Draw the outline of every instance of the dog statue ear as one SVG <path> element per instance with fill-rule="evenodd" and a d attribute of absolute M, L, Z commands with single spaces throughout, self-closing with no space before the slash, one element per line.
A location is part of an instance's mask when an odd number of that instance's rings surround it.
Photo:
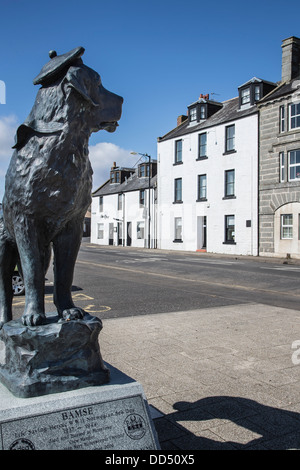
<path fill-rule="evenodd" d="M 66 79 L 68 80 L 69 85 L 79 93 L 85 101 L 88 101 L 91 105 L 96 107 L 100 105 L 96 104 L 89 95 L 89 93 L 83 79 L 84 78 L 79 75 L 83 75 L 83 71 L 81 68 L 77 67 L 73 67 L 71 66 L 68 71 L 66 75 Z"/>
<path fill-rule="evenodd" d="M 12 148 L 18 150 L 22 148 L 26 141 L 29 136 L 33 135 L 34 132 L 45 134 L 51 134 L 59 132 L 63 130 L 63 124 L 55 121 L 48 122 L 48 123 L 41 120 L 33 120 L 27 119 L 24 123 L 20 125 L 17 129 L 15 137 L 15 143 Z"/>

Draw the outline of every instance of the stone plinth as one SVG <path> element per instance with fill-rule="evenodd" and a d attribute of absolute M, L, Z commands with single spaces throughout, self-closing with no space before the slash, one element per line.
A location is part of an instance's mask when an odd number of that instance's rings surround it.
<path fill-rule="evenodd" d="M 42 396 L 25 399 L 13 396 L 7 388 L 0 384 L 0 450 L 119 450 L 155 450 L 160 448 L 159 444 L 146 399 L 141 384 L 109 365 L 111 376 L 109 384 Z"/>
<path fill-rule="evenodd" d="M 87 315 L 82 320 L 58 321 L 58 317 L 53 314 L 47 315 L 47 324 L 33 327 L 24 326 L 20 320 L 13 320 L 5 324 L 0 332 L 0 381 L 16 396 L 25 398 L 67 391 L 89 386 L 100 385 L 109 381 L 109 371 L 105 366 L 102 359 L 99 346 L 99 334 L 102 328 L 102 323 L 100 319 Z"/>

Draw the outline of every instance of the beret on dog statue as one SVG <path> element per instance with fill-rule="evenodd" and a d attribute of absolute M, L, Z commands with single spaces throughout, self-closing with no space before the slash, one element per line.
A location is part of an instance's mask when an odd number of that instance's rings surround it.
<path fill-rule="evenodd" d="M 82 319 L 88 314 L 74 305 L 71 294 L 74 269 L 82 237 L 84 217 L 91 202 L 92 182 L 92 170 L 88 155 L 88 143 L 91 133 L 102 129 L 113 133 L 121 116 L 123 98 L 104 89 L 99 74 L 84 64 L 81 58 L 84 52 L 84 47 L 78 47 L 65 54 L 57 55 L 55 51 L 50 51 L 50 60 L 43 68 L 33 83 L 40 86 L 32 110 L 23 124 L 17 129 L 14 150 L 6 176 L 3 203 L 3 217 L 0 221 L 0 331 L 12 318 L 12 276 L 16 263 L 21 266 L 26 295 L 24 312 L 22 318 L 23 325 L 29 327 L 47 324 L 44 302 L 44 278 L 49 265 L 52 245 L 53 251 L 54 281 L 54 303 L 56 307 L 58 322 L 68 319 Z"/>

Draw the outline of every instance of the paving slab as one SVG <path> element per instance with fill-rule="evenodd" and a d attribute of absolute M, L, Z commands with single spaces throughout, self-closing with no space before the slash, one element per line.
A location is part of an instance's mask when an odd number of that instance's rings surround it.
<path fill-rule="evenodd" d="M 299 429 L 300 419 L 300 311 L 253 303 L 159 314 L 105 319 L 100 337 L 103 359 L 142 384 L 150 407 L 157 412 L 154 422 L 162 450 L 233 449 L 300 449 Z"/>

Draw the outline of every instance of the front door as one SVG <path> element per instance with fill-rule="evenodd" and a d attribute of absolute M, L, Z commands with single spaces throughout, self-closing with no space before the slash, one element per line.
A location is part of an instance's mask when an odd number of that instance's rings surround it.
<path fill-rule="evenodd" d="M 113 245 L 114 239 L 114 225 L 113 223 L 109 223 L 109 245 Z"/>
<path fill-rule="evenodd" d="M 197 219 L 197 250 L 206 250 L 207 244 L 207 217 L 205 216 L 198 216 Z"/>
<path fill-rule="evenodd" d="M 131 239 L 132 235 L 132 222 L 127 222 L 127 246 L 131 246 L 132 238 Z"/>

